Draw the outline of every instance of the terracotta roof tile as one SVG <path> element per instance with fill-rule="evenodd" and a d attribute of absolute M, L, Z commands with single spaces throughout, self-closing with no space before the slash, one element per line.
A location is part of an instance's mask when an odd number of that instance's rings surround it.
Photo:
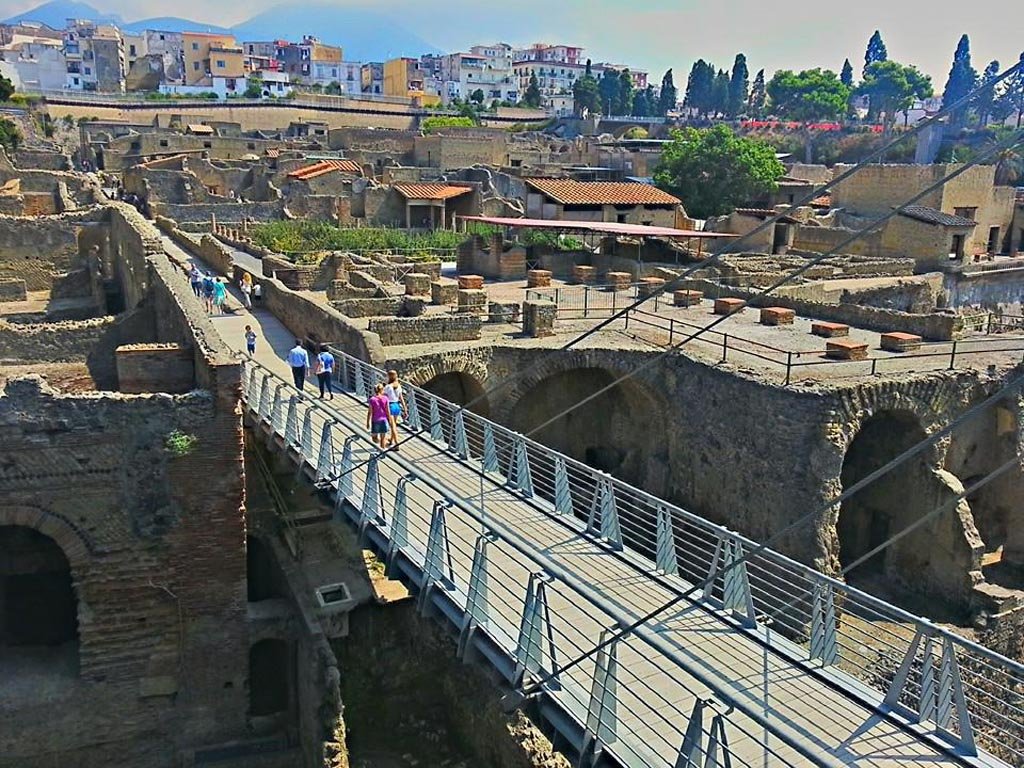
<path fill-rule="evenodd" d="M 626 182 L 585 182 L 569 179 L 537 178 L 524 179 L 528 185 L 553 200 L 564 205 L 679 205 L 681 200 L 651 185 Z"/>
<path fill-rule="evenodd" d="M 351 160 L 343 160 L 323 160 L 308 166 L 303 167 L 292 171 L 287 174 L 289 178 L 301 180 L 308 180 L 329 173 L 337 171 L 358 175 L 362 175 L 362 169 L 359 164 Z"/>
<path fill-rule="evenodd" d="M 453 198 L 473 191 L 471 187 L 458 186 L 436 183 L 397 183 L 392 187 L 407 199 L 422 199 L 441 200 Z"/>

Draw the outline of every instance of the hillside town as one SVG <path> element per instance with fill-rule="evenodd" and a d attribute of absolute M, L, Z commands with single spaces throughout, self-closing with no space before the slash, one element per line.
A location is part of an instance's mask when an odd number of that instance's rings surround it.
<path fill-rule="evenodd" d="M 736 53 L 727 66 L 699 57 L 688 70 L 650 72 L 607 51 L 562 44 L 478 44 L 459 51 L 351 62 L 326 28 L 292 41 L 71 19 L 60 30 L 25 18 L 0 27 L 0 768 L 710 768 L 720 766 L 1024 767 L 1024 111 L 1024 58 L 978 67 L 969 36 L 951 27 L 951 70 L 942 83 L 890 55 L 880 30 L 829 65 L 777 70 Z"/>

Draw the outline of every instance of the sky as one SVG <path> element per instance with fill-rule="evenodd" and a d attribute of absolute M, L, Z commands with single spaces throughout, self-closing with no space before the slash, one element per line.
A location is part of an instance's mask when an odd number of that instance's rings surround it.
<path fill-rule="evenodd" d="M 867 39 L 875 29 L 881 30 L 891 59 L 914 64 L 932 77 L 938 91 L 944 86 L 958 37 L 965 32 L 970 35 L 974 67 L 981 71 L 990 60 L 998 59 L 1006 68 L 1024 51 L 1024 0 L 992 0 L 955 4 L 955 14 L 933 0 L 859 0 L 855 2 L 782 4 L 753 0 L 574 0 L 447 0 L 424 3 L 420 0 L 333 0 L 330 4 L 339 8 L 355 6 L 382 13 L 446 51 L 499 40 L 519 45 L 541 40 L 584 46 L 595 61 L 611 61 L 649 70 L 657 81 L 666 68 L 674 67 L 677 86 L 683 86 L 692 61 L 703 58 L 722 68 L 730 68 L 736 52 L 746 53 L 751 76 L 763 66 L 769 75 L 776 69 L 798 69 L 820 66 L 838 71 L 848 56 L 859 76 Z M 153 16 L 173 15 L 207 23 L 230 26 L 278 4 L 281 0 L 128 0 L 96 0 L 90 3 L 102 11 L 117 13 L 128 21 Z M 40 0 L 0 0 L 0 19 L 36 6 Z M 329 42 L 345 45 L 344 29 L 310 31 Z"/>

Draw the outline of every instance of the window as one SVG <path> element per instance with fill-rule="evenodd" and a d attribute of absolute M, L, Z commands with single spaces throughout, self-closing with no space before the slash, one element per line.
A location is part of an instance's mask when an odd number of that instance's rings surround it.
<path fill-rule="evenodd" d="M 194 64 L 193 65 L 194 71 L 199 71 L 200 65 L 201 64 L 197 61 L 192 63 Z"/>
<path fill-rule="evenodd" d="M 962 259 L 964 255 L 965 237 L 964 235 L 959 234 L 953 236 L 949 256 L 950 259 Z"/>
<path fill-rule="evenodd" d="M 198 42 L 193 42 L 192 45 L 192 49 L 193 51 L 197 51 L 199 50 L 199 46 Z"/>
<path fill-rule="evenodd" d="M 204 141 L 202 146 L 206 149 L 211 149 L 212 147 L 212 142 L 208 141 Z"/>
<path fill-rule="evenodd" d="M 166 40 L 165 39 L 165 36 L 162 34 L 159 35 L 159 40 L 162 41 Z"/>
<path fill-rule="evenodd" d="M 987 251 L 988 253 L 993 254 L 999 250 L 1000 232 L 1001 233 L 1000 227 L 996 226 L 990 228 Z"/>
<path fill-rule="evenodd" d="M 216 67 L 222 69 L 226 67 L 225 61 L 223 60 L 216 60 Z"/>
<path fill-rule="evenodd" d="M 133 44 L 129 46 L 129 55 L 131 56 L 135 56 L 136 54 L 136 46 Z"/>
<path fill-rule="evenodd" d="M 163 139 L 159 141 L 159 143 L 160 147 L 165 148 L 169 146 L 169 144 L 168 140 L 164 139 Z"/>
<path fill-rule="evenodd" d="M 976 218 L 977 207 L 958 207 L 954 209 L 955 215 L 972 220 L 973 222 Z"/>
<path fill-rule="evenodd" d="M 91 68 L 89 67 L 84 67 L 84 74 L 86 75 L 90 75 L 91 73 Z"/>
<path fill-rule="evenodd" d="M 247 144 L 247 148 L 251 150 L 255 150 L 256 146 L 254 142 L 251 142 Z"/>

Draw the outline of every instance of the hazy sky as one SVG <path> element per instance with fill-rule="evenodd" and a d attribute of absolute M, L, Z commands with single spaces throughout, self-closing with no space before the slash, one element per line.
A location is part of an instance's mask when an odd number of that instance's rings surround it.
<path fill-rule="evenodd" d="M 658 77 L 668 67 L 675 67 L 677 85 L 682 85 L 693 60 L 703 58 L 728 69 L 737 51 L 747 54 L 751 75 L 763 66 L 769 74 L 776 69 L 821 66 L 838 70 L 848 56 L 859 76 L 866 42 L 874 29 L 880 28 L 891 58 L 916 65 L 932 76 L 938 90 L 944 85 L 957 39 L 964 31 L 970 35 L 974 65 L 980 72 L 992 58 L 1007 66 L 1024 50 L 1024 0 L 979 0 L 973 3 L 937 3 L 933 0 L 859 0 L 836 3 L 769 3 L 762 0 L 517 0 L 385 0 L 353 2 L 336 0 L 330 4 L 340 8 L 357 6 L 387 15 L 441 48 L 452 51 L 479 42 L 502 40 L 515 44 L 541 40 L 582 45 L 595 60 L 609 60 L 648 69 Z M 278 4 L 280 0 L 94 0 L 93 6 L 131 21 L 149 16 L 176 15 L 208 23 L 231 25 Z M 0 0 L 0 19 L 35 6 L 40 0 Z M 327 40 L 345 45 L 344 29 L 309 31 Z"/>

